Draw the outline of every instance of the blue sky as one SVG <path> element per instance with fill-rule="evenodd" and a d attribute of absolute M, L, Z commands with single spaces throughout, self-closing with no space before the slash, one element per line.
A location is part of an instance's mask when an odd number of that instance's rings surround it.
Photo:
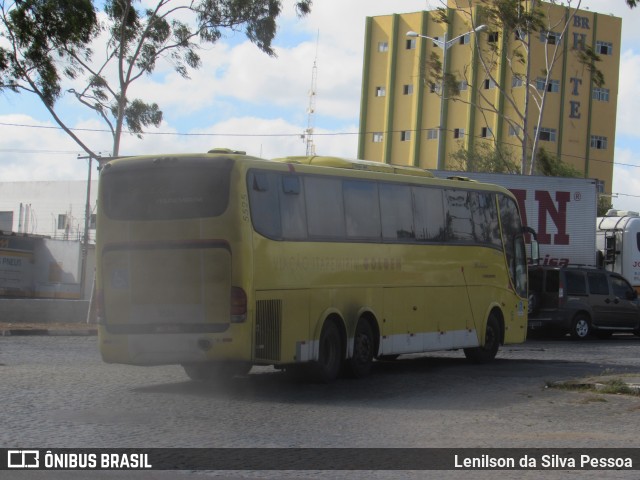
<path fill-rule="evenodd" d="M 295 17 L 291 0 L 285 0 L 286 8 L 275 44 L 278 58 L 269 58 L 239 34 L 226 36 L 213 47 L 201 52 L 204 66 L 191 74 L 191 80 L 183 80 L 166 65 L 159 65 L 155 75 L 137 82 L 132 93 L 149 101 L 157 101 L 164 112 L 163 126 L 141 139 L 125 134 L 121 151 L 125 155 L 167 152 L 201 152 L 218 146 L 244 150 L 251 154 L 267 157 L 304 154 L 306 146 L 300 136 L 307 127 L 307 111 L 313 64 L 317 54 L 317 86 L 314 142 L 318 154 L 356 157 L 365 19 L 369 16 L 433 9 L 442 4 L 436 0 L 316 0 L 311 15 L 301 20 Z M 84 153 L 62 132 L 55 128 L 32 128 L 55 126 L 45 109 L 30 95 L 2 92 L 0 101 L 0 181 L 86 179 L 86 164 L 76 156 Z M 623 0 L 583 0 L 580 7 L 603 13 L 610 13 L 623 18 L 621 70 L 616 135 L 613 192 L 619 194 L 612 199 L 615 208 L 640 211 L 640 132 L 637 128 L 636 112 L 640 111 L 640 95 L 636 94 L 640 73 L 640 9 L 630 10 Z M 74 107 L 71 101 L 62 100 L 59 105 L 70 126 L 80 129 L 105 129 L 90 112 Z M 98 151 L 108 152 L 112 143 L 108 134 L 97 132 L 79 132 Z"/>

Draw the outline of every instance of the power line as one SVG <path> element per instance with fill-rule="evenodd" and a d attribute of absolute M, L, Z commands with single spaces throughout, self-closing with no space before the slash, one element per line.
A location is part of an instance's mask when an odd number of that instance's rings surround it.
<path fill-rule="evenodd" d="M 300 133 L 240 133 L 196 133 L 174 132 L 151 132 L 147 131 L 140 134 L 145 135 L 155 135 L 178 136 L 211 137 L 221 136 L 240 137 L 299 137 Z M 62 130 L 62 127 L 19 124 L 0 122 L 0 125 L 15 127 L 34 128 Z M 101 133 L 112 133 L 108 130 L 104 129 L 75 128 L 69 128 L 73 131 Z M 314 133 L 314 135 L 332 136 L 347 135 L 359 135 L 359 132 L 335 132 L 333 133 Z"/>
<path fill-rule="evenodd" d="M 196 133 L 174 132 L 140 132 L 144 135 L 182 136 L 189 137 L 256 137 L 299 137 L 300 133 Z M 327 137 L 338 136 L 368 135 L 375 133 L 391 134 L 406 131 L 417 133 L 427 132 L 431 128 L 424 128 L 420 129 L 412 129 L 383 131 L 349 132 L 336 132 L 322 133 L 314 132 L 314 136 L 323 136 Z M 44 153 L 67 154 L 76 154 L 80 151 L 61 151 L 6 149 L 0 149 L 1 152 L 24 153 Z M 62 130 L 62 127 L 34 125 L 0 122 L 1 126 L 45 129 Z M 628 167 L 640 168 L 640 165 L 589 158 L 589 162 L 597 162 Z M 102 129 L 76 128 L 71 128 L 72 131 L 79 131 L 105 133 L 112 133 L 108 130 Z M 561 157 L 585 160 L 585 157 L 563 153 Z M 501 144 L 513 147 L 519 147 L 519 144 L 507 142 L 503 140 Z M 475 139 L 484 140 L 491 140 L 491 138 L 478 136 L 473 135 Z M 442 130 L 448 132 L 454 132 L 451 129 Z"/>
<path fill-rule="evenodd" d="M 9 153 L 34 154 L 41 154 L 43 153 L 50 154 L 71 155 L 69 154 L 76 155 L 82 152 L 79 150 L 70 151 L 60 150 L 48 150 L 26 149 L 8 148 L 6 149 L 0 149 L 0 152 Z"/>

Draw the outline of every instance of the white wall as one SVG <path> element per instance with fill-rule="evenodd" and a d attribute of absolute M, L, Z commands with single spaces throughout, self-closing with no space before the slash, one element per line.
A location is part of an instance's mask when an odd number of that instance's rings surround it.
<path fill-rule="evenodd" d="M 81 240 L 84 231 L 87 188 L 87 181 L 35 181 L 33 182 L 0 182 L 0 212 L 13 212 L 13 224 L 12 231 L 30 234 L 45 235 L 57 239 Z M 98 181 L 93 179 L 90 190 L 90 203 L 91 213 L 95 214 Z M 58 221 L 59 215 L 67 215 L 69 229 L 58 229 Z M 89 229 L 90 241 L 95 241 L 95 230 Z M 23 215 L 20 219 L 21 203 Z"/>

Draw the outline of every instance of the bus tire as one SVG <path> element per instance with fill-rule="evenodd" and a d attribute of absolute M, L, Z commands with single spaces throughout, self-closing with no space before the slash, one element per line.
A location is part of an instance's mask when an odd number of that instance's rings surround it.
<path fill-rule="evenodd" d="M 484 345 L 476 347 L 464 349 L 464 354 L 468 360 L 474 363 L 486 363 L 494 360 L 499 348 L 501 335 L 499 322 L 494 313 L 491 313 L 487 321 L 485 332 L 485 336 Z"/>
<path fill-rule="evenodd" d="M 354 336 L 353 356 L 347 362 L 347 372 L 349 376 L 356 378 L 361 378 L 369 374 L 372 367 L 374 355 L 374 341 L 372 328 L 367 320 L 362 319 L 358 322 Z"/>
<path fill-rule="evenodd" d="M 316 364 L 316 379 L 323 383 L 328 383 L 336 379 L 342 366 L 342 343 L 340 333 L 335 323 L 331 320 L 327 320 L 322 329 L 319 344 L 319 358 Z"/>
<path fill-rule="evenodd" d="M 195 381 L 206 382 L 225 381 L 234 377 L 249 374 L 252 364 L 244 362 L 227 362 L 223 363 L 213 362 L 203 362 L 199 363 L 191 363 L 181 365 L 190 379 Z"/>

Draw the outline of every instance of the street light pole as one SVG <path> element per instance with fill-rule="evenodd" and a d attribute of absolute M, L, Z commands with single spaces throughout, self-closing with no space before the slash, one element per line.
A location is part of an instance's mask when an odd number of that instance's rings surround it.
<path fill-rule="evenodd" d="M 440 114 L 438 133 L 437 170 L 442 170 L 445 168 L 444 155 L 446 127 L 445 126 L 445 110 L 447 98 L 447 84 L 446 80 L 447 66 L 447 51 L 457 40 L 466 35 L 479 32 L 486 29 L 486 25 L 480 25 L 474 29 L 457 36 L 449 40 L 447 31 L 444 32 L 444 39 L 442 40 L 412 31 L 407 31 L 406 36 L 416 38 L 424 38 L 432 41 L 443 50 L 442 73 L 441 91 Z"/>

